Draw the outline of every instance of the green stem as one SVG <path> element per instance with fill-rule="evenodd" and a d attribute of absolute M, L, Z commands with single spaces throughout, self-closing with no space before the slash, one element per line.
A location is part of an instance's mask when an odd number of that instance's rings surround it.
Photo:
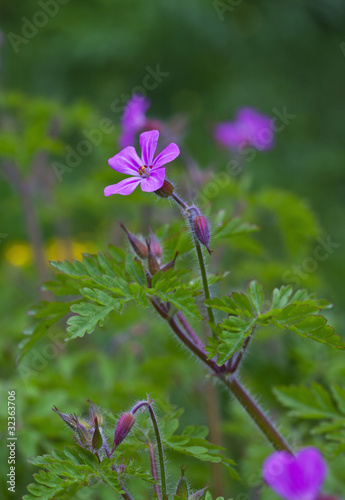
<path fill-rule="evenodd" d="M 159 429 L 157 421 L 155 414 L 151 405 L 148 406 L 155 433 L 159 457 L 160 469 L 162 496 L 163 500 L 167 500 L 167 493 L 166 480 L 165 465 L 163 451 L 162 443 Z"/>
<path fill-rule="evenodd" d="M 159 458 L 161 483 L 162 497 L 163 500 L 168 500 L 167 492 L 166 477 L 165 466 L 162 443 L 159 429 L 157 420 L 153 409 L 150 403 L 145 401 L 141 401 L 132 409 L 131 413 L 134 415 L 139 408 L 144 406 L 148 408 L 154 429 L 157 445 Z"/>
<path fill-rule="evenodd" d="M 195 239 L 195 245 L 197 253 L 200 268 L 202 279 L 204 291 L 205 299 L 210 299 L 211 297 L 210 293 L 205 264 L 201 247 L 199 242 Z M 207 307 L 207 310 L 210 324 L 215 326 L 215 320 L 213 310 L 211 307 Z M 215 336 L 215 334 L 213 331 L 213 335 Z"/>

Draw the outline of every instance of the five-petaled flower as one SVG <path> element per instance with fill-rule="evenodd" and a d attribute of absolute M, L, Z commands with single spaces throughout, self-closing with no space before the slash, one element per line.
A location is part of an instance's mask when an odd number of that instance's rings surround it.
<path fill-rule="evenodd" d="M 263 467 L 263 477 L 267 484 L 279 495 L 285 500 L 317 500 L 323 483 L 327 473 L 327 468 L 320 452 L 315 448 L 310 447 L 302 450 L 294 456 L 284 451 L 279 451 L 274 453 L 265 460 Z"/>
<path fill-rule="evenodd" d="M 239 109 L 233 122 L 224 122 L 217 125 L 214 132 L 214 136 L 217 141 L 232 150 L 238 150 L 250 146 L 262 151 L 271 149 L 273 147 L 274 137 L 271 118 L 258 112 L 254 109 L 250 108 Z"/>
<path fill-rule="evenodd" d="M 147 192 L 152 192 L 161 188 L 164 182 L 165 176 L 165 170 L 164 165 L 174 160 L 180 153 L 178 146 L 173 143 L 169 144 L 155 159 L 154 156 L 157 146 L 159 134 L 158 130 L 153 130 L 140 134 L 141 159 L 137 154 L 133 146 L 127 147 L 113 157 L 109 159 L 109 165 L 118 172 L 132 176 L 113 185 L 107 186 L 104 191 L 105 197 L 115 194 L 130 195 L 140 183 L 142 191 Z"/>
<path fill-rule="evenodd" d="M 146 112 L 150 105 L 150 101 L 146 98 L 138 94 L 134 94 L 129 100 L 125 106 L 123 115 L 121 121 L 122 132 L 119 139 L 119 146 L 122 148 L 133 145 L 135 141 L 137 133 L 145 128 L 146 121 Z"/>

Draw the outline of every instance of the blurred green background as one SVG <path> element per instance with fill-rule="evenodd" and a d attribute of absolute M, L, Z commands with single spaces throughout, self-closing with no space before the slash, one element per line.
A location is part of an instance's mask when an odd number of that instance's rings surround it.
<path fill-rule="evenodd" d="M 211 173 L 224 170 L 230 157 L 215 144 L 211 133 L 216 122 L 232 119 L 237 107 L 252 106 L 271 117 L 285 112 L 293 116 L 277 135 L 273 151 L 259 154 L 245 166 L 244 172 L 202 206 L 213 218 L 223 208 L 231 218 L 240 207 L 244 219 L 262 227 L 253 237 L 238 238 L 219 251 L 209 266 L 232 270 L 226 284 L 227 290 L 242 289 L 250 279 L 259 278 L 267 291 L 282 284 L 296 283 L 294 266 L 300 266 L 299 285 L 325 297 L 335 303 L 329 319 L 342 337 L 345 316 L 342 305 L 345 278 L 344 247 L 345 153 L 343 135 L 345 127 L 345 4 L 342 0 L 274 1 L 151 0 L 139 1 L 84 0 L 41 2 L 29 0 L 19 3 L 3 0 L 0 8 L 1 50 L 1 111 L 0 120 L 1 186 L 0 263 L 2 287 L 0 291 L 1 369 L 3 390 L 17 390 L 18 414 L 18 499 L 24 492 L 34 470 L 23 457 L 49 451 L 52 446 L 68 442 L 70 437 L 50 408 L 55 403 L 64 412 L 82 412 L 88 398 L 117 414 L 150 391 L 152 396 L 185 408 L 183 423 L 208 424 L 201 367 L 194 364 L 167 333 L 164 325 L 158 320 L 142 318 L 142 312 L 132 309 L 92 336 L 69 344 L 49 359 L 42 353 L 46 340 L 16 368 L 17 346 L 29 321 L 24 312 L 40 298 L 39 284 L 51 273 L 42 263 L 50 259 L 79 258 L 82 252 L 105 250 L 108 243 L 126 244 L 118 225 L 121 220 L 133 231 L 146 232 L 148 222 L 156 231 L 178 211 L 139 191 L 129 197 L 103 197 L 103 188 L 119 179 L 106 163 L 117 151 L 119 124 L 124 104 L 157 66 L 164 74 L 147 94 L 151 102 L 148 116 L 170 122 L 172 129 L 184 126 L 178 142 L 192 156 L 207 180 Z M 265 408 L 274 408 L 289 432 L 293 430 L 271 392 L 271 385 L 314 381 L 343 383 L 345 371 L 342 355 L 316 344 L 307 344 L 290 337 L 270 334 L 258 339 L 243 369 L 243 377 L 254 392 L 262 393 Z M 242 493 L 248 498 L 276 498 L 269 492 L 258 493 L 251 477 L 260 470 L 260 463 L 269 450 L 260 435 L 225 394 L 215 395 L 211 388 L 209 396 L 219 398 L 222 440 L 245 477 L 241 486 L 222 473 L 225 498 Z M 66 152 L 76 149 L 87 133 L 98 128 L 105 117 L 115 126 L 60 181 L 53 168 L 54 162 L 66 165 Z M 195 189 L 196 181 L 179 158 L 169 169 L 169 175 L 186 198 Z M 188 472 L 195 487 L 202 487 L 206 476 L 212 482 L 212 468 L 191 462 Z M 328 238 L 338 245 L 325 260 L 308 269 L 316 247 Z M 342 492 L 339 480 L 344 461 L 338 458 L 329 481 L 335 492 Z M 179 460 L 171 456 L 171 480 L 177 480 Z M 294 425 L 294 432 L 308 442 L 308 429 Z M 89 498 L 108 498 L 106 489 Z M 1 450 L 1 467 L 5 462 L 6 450 Z M 63 330 L 53 333 L 61 339 Z M 3 482 L 2 495 L 8 495 Z"/>

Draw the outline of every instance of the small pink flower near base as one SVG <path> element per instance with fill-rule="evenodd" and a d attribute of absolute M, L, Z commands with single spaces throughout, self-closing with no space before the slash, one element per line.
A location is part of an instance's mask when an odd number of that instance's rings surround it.
<path fill-rule="evenodd" d="M 126 174 L 132 176 L 113 185 L 107 186 L 104 191 L 105 197 L 115 194 L 130 195 L 139 184 L 143 192 L 154 192 L 162 187 L 165 179 L 165 170 L 164 165 L 174 160 L 180 153 L 178 146 L 173 143 L 169 144 L 159 155 L 154 158 L 159 136 L 158 130 L 153 130 L 140 134 L 141 159 L 137 154 L 133 146 L 127 147 L 113 157 L 109 159 L 109 165 L 115 170 L 120 173 Z"/>
<path fill-rule="evenodd" d="M 263 478 L 271 489 L 285 500 L 317 500 L 323 483 L 327 473 L 327 468 L 320 452 L 315 448 L 306 448 L 298 453 L 294 456 L 284 451 L 275 452 L 271 456 L 267 458 L 263 465 Z"/>

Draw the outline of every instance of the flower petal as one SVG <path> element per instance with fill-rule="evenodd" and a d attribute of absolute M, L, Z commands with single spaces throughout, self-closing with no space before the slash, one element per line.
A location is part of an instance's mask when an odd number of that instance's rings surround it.
<path fill-rule="evenodd" d="M 156 170 L 152 170 L 150 176 L 147 178 L 143 179 L 141 183 L 141 187 L 142 191 L 148 192 L 152 192 L 162 187 L 165 177 L 165 168 L 160 168 Z"/>
<path fill-rule="evenodd" d="M 109 196 L 114 194 L 118 194 L 127 195 L 131 194 L 137 186 L 141 182 L 141 178 L 131 177 L 126 179 L 125 179 L 116 184 L 108 186 L 105 188 L 104 193 L 105 196 Z"/>
<path fill-rule="evenodd" d="M 124 149 L 119 153 L 114 156 L 108 160 L 109 166 L 118 172 L 131 175 L 138 175 L 138 171 L 142 163 L 135 150 L 133 146 L 129 146 Z"/>
<path fill-rule="evenodd" d="M 308 448 L 301 451 L 295 456 L 289 454 L 285 452 L 276 452 L 266 459 L 263 466 L 263 477 L 269 486 L 279 495 L 286 500 L 315 500 L 318 496 L 323 482 L 326 476 L 327 469 L 320 452 L 314 448 Z"/>
<path fill-rule="evenodd" d="M 146 166 L 152 166 L 153 159 L 157 146 L 159 135 L 159 131 L 155 130 L 145 132 L 140 135 L 140 140 L 141 154 L 142 164 Z"/>
<path fill-rule="evenodd" d="M 178 147 L 175 143 L 171 143 L 157 156 L 153 162 L 153 165 L 154 169 L 159 168 L 168 163 L 174 160 L 180 153 L 180 151 Z"/>

